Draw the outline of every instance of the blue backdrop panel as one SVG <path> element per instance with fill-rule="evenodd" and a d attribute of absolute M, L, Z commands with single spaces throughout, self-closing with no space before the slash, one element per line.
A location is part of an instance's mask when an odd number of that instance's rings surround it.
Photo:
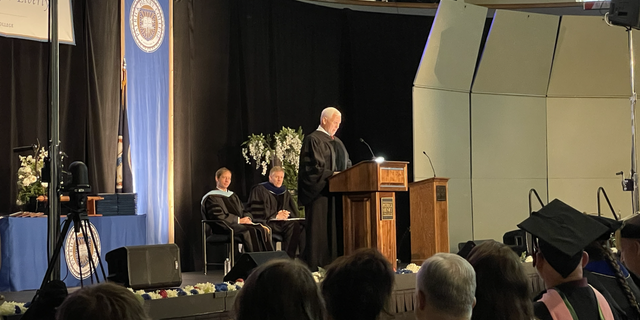
<path fill-rule="evenodd" d="M 125 0 L 125 56 L 127 71 L 127 113 L 129 122 L 130 144 L 134 193 L 138 193 L 138 213 L 147 214 L 147 243 L 152 244 L 168 243 L 168 121 L 169 93 L 169 0 Z"/>
<path fill-rule="evenodd" d="M 39 288 L 47 268 L 47 218 L 19 218 L 7 217 L 0 219 L 1 260 L 0 273 L 0 291 L 12 291 L 31 290 Z M 105 260 L 106 253 L 112 250 L 123 246 L 142 245 L 146 244 L 146 215 L 128 216 L 90 217 L 90 222 L 96 227 L 101 241 L 101 256 L 105 270 L 108 276 L 108 267 Z M 79 286 L 81 281 L 68 273 L 64 255 L 61 254 L 61 277 L 69 287 Z M 98 265 L 98 272 L 102 280 L 100 269 Z M 62 224 L 65 219 L 60 219 Z M 89 283 L 87 278 L 84 283 Z"/>

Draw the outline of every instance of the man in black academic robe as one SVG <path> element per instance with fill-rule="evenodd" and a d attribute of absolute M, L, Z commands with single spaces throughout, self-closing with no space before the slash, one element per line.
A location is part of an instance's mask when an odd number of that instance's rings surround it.
<path fill-rule="evenodd" d="M 207 193 L 201 200 L 201 206 L 202 214 L 209 220 L 223 220 L 242 238 L 245 252 L 269 251 L 273 251 L 270 231 L 260 224 L 253 224 L 251 213 L 245 212 L 244 207 L 238 196 L 228 189 L 231 179 L 231 172 L 225 168 L 220 168 L 216 174 L 216 178 L 217 188 Z"/>
<path fill-rule="evenodd" d="M 297 250 L 303 255 L 305 244 L 304 220 L 289 220 L 293 218 L 300 218 L 298 207 L 290 193 L 283 184 L 285 171 L 282 167 L 276 166 L 270 170 L 269 181 L 261 183 L 253 187 L 250 193 L 248 203 L 250 207 L 251 213 L 256 220 L 261 219 L 271 228 L 273 233 L 282 236 L 282 248 L 291 258 L 295 258 Z"/>
<path fill-rule="evenodd" d="M 305 137 L 301 149 L 298 182 L 299 203 L 305 207 L 306 221 L 306 236 L 305 259 L 308 265 L 312 270 L 329 265 L 338 255 L 338 242 L 342 232 L 336 228 L 336 219 L 342 219 L 336 214 L 342 210 L 336 206 L 336 199 L 329 194 L 327 179 L 334 174 L 350 167 L 351 162 L 347 151 L 342 141 L 334 135 L 341 124 L 341 115 L 339 111 L 331 106 L 323 110 L 321 117 L 321 123 L 317 130 Z"/>

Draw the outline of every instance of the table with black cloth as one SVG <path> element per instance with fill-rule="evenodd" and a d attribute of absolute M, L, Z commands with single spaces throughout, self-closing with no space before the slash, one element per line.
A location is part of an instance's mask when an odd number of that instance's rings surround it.
<path fill-rule="evenodd" d="M 0 291 L 17 291 L 39 289 L 48 265 L 47 246 L 47 217 L 30 218 L 22 217 L 4 217 L 0 218 L 1 263 L 0 270 Z M 101 257 L 105 272 L 108 276 L 108 269 L 105 259 L 106 253 L 112 250 L 123 246 L 142 245 L 146 244 L 146 215 L 133 215 L 129 216 L 93 216 L 88 219 L 94 225 L 99 235 L 101 246 Z M 64 256 L 61 252 L 60 259 L 61 271 L 60 275 L 68 287 L 80 286 L 80 280 L 75 278 L 67 269 Z M 99 266 L 97 266 L 98 274 L 102 277 Z M 90 283 L 88 279 L 84 279 L 85 284 Z M 61 218 L 61 227 L 65 219 Z"/>

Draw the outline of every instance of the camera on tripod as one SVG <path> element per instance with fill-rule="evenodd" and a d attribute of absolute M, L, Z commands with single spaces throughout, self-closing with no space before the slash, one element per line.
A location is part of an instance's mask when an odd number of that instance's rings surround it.
<path fill-rule="evenodd" d="M 87 195 L 91 192 L 91 188 L 88 182 L 88 170 L 86 165 L 80 161 L 76 161 L 70 164 L 68 171 L 63 171 L 62 162 L 65 154 L 61 152 L 60 157 L 59 176 L 60 186 L 57 190 L 58 195 L 68 194 L 69 200 L 65 206 L 72 214 L 74 213 L 82 215 L 86 215 L 87 201 Z M 51 183 L 51 159 L 47 156 L 44 160 L 44 165 L 41 174 L 43 182 Z"/>

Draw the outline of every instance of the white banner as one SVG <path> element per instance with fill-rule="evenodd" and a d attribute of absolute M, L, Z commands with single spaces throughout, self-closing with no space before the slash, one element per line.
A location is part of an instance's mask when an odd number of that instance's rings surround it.
<path fill-rule="evenodd" d="M 47 42 L 48 38 L 49 11 L 48 13 L 49 0 L 0 0 L 0 35 L 7 37 L 28 39 Z M 59 0 L 58 6 L 59 24 L 59 41 L 62 43 L 75 44 L 71 7 L 71 0 Z"/>

